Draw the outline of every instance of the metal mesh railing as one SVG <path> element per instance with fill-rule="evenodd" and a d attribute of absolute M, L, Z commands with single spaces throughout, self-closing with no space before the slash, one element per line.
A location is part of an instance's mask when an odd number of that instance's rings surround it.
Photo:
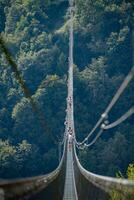
<path fill-rule="evenodd" d="M 78 191 L 78 196 L 79 194 L 80 199 L 89 200 L 95 199 L 98 200 L 106 200 L 110 199 L 110 195 L 114 192 L 115 193 L 119 195 L 121 200 L 130 200 L 134 199 L 134 181 L 129 180 L 110 177 L 94 174 L 88 171 L 82 167 L 77 156 L 75 146 L 74 147 L 74 160 L 75 174 Z M 82 186 L 79 185 L 81 184 Z"/>
<path fill-rule="evenodd" d="M 56 170 L 48 174 L 43 176 L 39 176 L 30 178 L 26 178 L 13 180 L 5 180 L 0 182 L 0 200 L 5 200 L 9 199 L 13 200 L 24 199 L 30 199 L 31 197 L 32 196 L 40 192 L 40 194 L 38 194 L 39 197 L 35 199 L 41 200 L 42 198 L 47 197 L 44 199 L 49 200 L 52 195 L 54 199 L 61 200 L 62 198 L 63 192 L 63 188 L 65 176 L 66 156 L 66 141 L 65 141 L 63 154 L 59 165 Z M 48 188 L 53 188 L 53 191 Z M 57 196 L 57 198 L 56 198 L 54 194 L 58 195 Z M 34 196 L 31 198 L 34 199 Z M 42 195 L 43 193 L 43 197 Z"/>

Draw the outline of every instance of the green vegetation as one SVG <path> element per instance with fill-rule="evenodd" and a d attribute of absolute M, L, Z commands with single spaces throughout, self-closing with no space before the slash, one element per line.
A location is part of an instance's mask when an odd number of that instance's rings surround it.
<path fill-rule="evenodd" d="M 128 166 L 126 175 L 129 180 L 134 180 L 134 164 L 129 164 L 129 166 Z M 126 198 L 127 197 L 122 197 L 124 196 L 114 191 L 109 195 L 111 196 L 111 200 L 123 200 L 124 199 L 125 200 Z M 116 175 L 117 178 L 124 178 L 122 174 L 120 173 L 122 172 L 118 172 Z M 128 200 L 133 200 L 134 198 L 134 196 L 132 196 L 128 198 L 130 199 Z"/>
<path fill-rule="evenodd" d="M 46 173 L 54 169 L 58 164 L 58 147 L 56 142 L 63 136 L 64 130 L 64 121 L 65 117 L 67 89 L 66 85 L 67 81 L 68 59 L 68 2 L 64 2 L 49 0 L 45 1 L 39 0 L 0 0 L 0 30 L 11 52 L 26 83 L 32 92 L 32 96 L 44 114 L 45 120 L 50 129 L 43 130 L 33 112 L 28 100 L 25 97 L 10 67 L 7 63 L 4 56 L 1 51 L 0 58 L 0 159 L 0 177 L 5 178 L 22 177 L 36 175 Z M 102 113 L 125 76 L 132 66 L 132 46 L 133 14 L 134 2 L 130 0 L 94 0 L 76 0 L 76 11 L 74 19 L 75 30 L 74 39 L 74 97 L 75 121 L 76 133 L 78 140 L 82 140 L 92 128 Z M 96 173 L 114 176 L 116 171 L 120 171 L 125 172 L 129 163 L 134 163 L 134 142 L 133 131 L 134 127 L 132 118 L 131 118 L 115 129 L 105 133 L 92 148 L 80 153 L 81 160 L 86 168 Z M 133 93 L 134 87 L 132 83 L 130 85 L 112 111 L 109 117 L 110 122 L 114 121 L 133 105 Z"/>

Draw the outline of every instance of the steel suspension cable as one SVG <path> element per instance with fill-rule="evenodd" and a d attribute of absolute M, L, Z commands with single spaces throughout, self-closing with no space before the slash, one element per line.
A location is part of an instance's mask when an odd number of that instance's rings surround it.
<path fill-rule="evenodd" d="M 106 130 L 113 128 L 117 126 L 126 120 L 132 115 L 134 114 L 134 106 L 130 108 L 127 112 L 114 122 L 110 124 L 107 125 L 103 124 L 103 129 Z"/>
<path fill-rule="evenodd" d="M 10 65 L 13 72 L 14 72 L 15 76 L 15 77 L 20 85 L 24 94 L 26 98 L 28 98 L 32 105 L 34 105 L 34 101 L 31 95 L 30 91 L 22 77 L 18 69 L 17 65 L 13 59 L 11 54 L 7 47 L 6 46 L 5 42 L 4 41 L 4 40 L 0 34 L 0 47 L 2 51 L 5 55 L 6 59 Z"/>
<path fill-rule="evenodd" d="M 39 106 L 35 101 L 31 94 L 30 90 L 23 79 L 20 72 L 19 73 L 18 67 L 16 63 L 12 57 L 11 53 L 10 52 L 6 46 L 6 45 L 3 38 L 2 37 L 0 33 L 0 48 L 4 54 L 6 59 L 11 67 L 11 68 L 15 75 L 15 77 L 21 87 L 23 92 L 25 96 L 29 101 L 33 110 L 34 114 L 35 113 L 38 120 L 44 132 L 48 131 L 53 142 L 57 145 L 58 143 L 54 137 L 50 129 L 50 128 L 45 121 L 45 119 L 44 115 L 39 107 Z"/>
<path fill-rule="evenodd" d="M 83 150 L 87 147 L 91 147 L 98 139 L 102 134 L 104 131 L 115 127 L 117 126 L 126 120 L 133 114 L 134 114 L 134 106 L 132 107 L 122 116 L 117 120 L 114 122 L 108 125 L 102 124 L 101 129 L 96 136 L 92 141 L 93 142 L 91 142 L 87 144 L 85 143 L 80 145 L 76 143 L 76 147 L 81 150 Z"/>
<path fill-rule="evenodd" d="M 91 140 L 93 141 L 88 144 L 85 143 L 84 146 L 87 147 L 91 147 L 98 139 L 102 134 L 104 130 L 102 129 L 100 129 L 100 130 L 96 136 L 93 140 Z"/>
<path fill-rule="evenodd" d="M 93 134 L 96 130 L 107 117 L 109 113 L 122 94 L 132 79 L 133 79 L 134 75 L 134 65 L 128 74 L 125 78 L 121 85 L 112 99 L 108 106 L 105 110 L 105 112 L 101 115 L 100 119 L 99 119 L 94 127 L 84 140 L 82 142 L 78 142 L 76 139 L 75 143 L 76 141 L 76 144 L 81 145 L 85 143 Z"/>

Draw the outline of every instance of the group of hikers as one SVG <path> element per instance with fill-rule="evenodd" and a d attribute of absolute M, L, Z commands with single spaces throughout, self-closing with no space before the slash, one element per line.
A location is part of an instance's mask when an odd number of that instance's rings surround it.
<path fill-rule="evenodd" d="M 67 133 L 68 139 L 69 150 L 71 150 L 73 138 L 73 130 L 71 126 L 69 126 L 68 129 Z M 72 103 L 72 98 L 71 95 L 68 99 L 68 104 L 70 109 L 71 109 Z M 66 126 L 68 124 L 67 120 L 66 122 Z"/>

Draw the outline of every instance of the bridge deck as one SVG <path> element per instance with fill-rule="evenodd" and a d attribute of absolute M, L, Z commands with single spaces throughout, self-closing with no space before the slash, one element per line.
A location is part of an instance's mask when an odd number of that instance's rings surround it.
<path fill-rule="evenodd" d="M 73 160 L 72 149 L 68 149 L 70 148 L 68 146 L 67 153 L 67 162 L 66 175 L 65 184 L 64 191 L 64 195 L 63 200 L 78 200 L 76 188 L 74 175 Z"/>

